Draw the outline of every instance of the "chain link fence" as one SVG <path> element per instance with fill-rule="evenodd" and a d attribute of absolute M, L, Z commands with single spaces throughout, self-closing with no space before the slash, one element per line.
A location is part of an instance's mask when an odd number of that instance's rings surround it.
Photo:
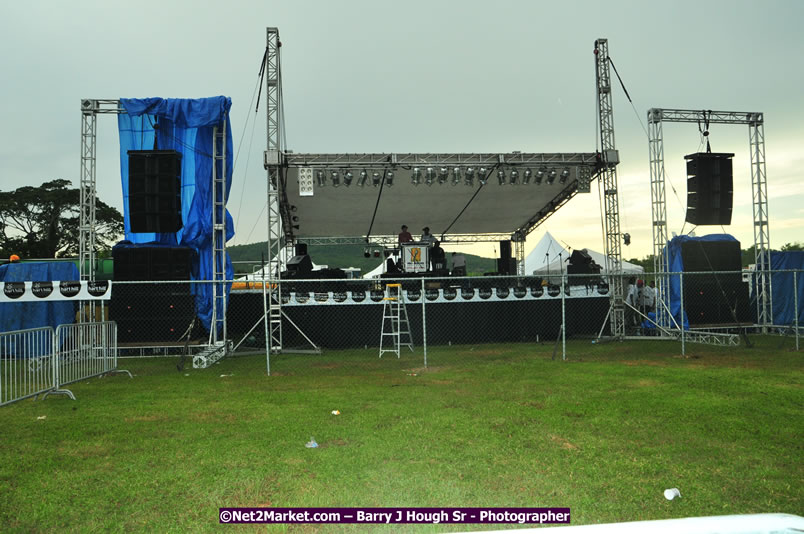
<path fill-rule="evenodd" d="M 790 336 L 798 350 L 800 334 L 802 271 L 778 271 L 771 276 L 774 317 L 779 324 L 756 326 L 757 309 L 754 275 L 742 272 L 670 273 L 658 279 L 648 274 L 641 279 L 623 274 L 624 299 L 622 316 L 618 315 L 609 290 L 610 277 L 598 275 L 556 275 L 549 277 L 450 277 L 302 280 L 285 279 L 264 291 L 282 300 L 282 352 L 271 355 L 272 371 L 293 372 L 294 363 L 309 362 L 320 352 L 339 357 L 337 365 L 399 365 L 403 369 L 436 365 L 445 360 L 458 360 L 468 351 L 495 351 L 494 345 L 521 344 L 557 359 L 581 359 L 594 357 L 607 343 L 676 342 L 682 355 L 689 343 L 732 345 L 749 342 L 747 335 L 759 332 Z M 209 343 L 209 321 L 201 321 L 193 294 L 201 282 L 114 282 L 109 319 L 117 322 L 120 357 L 191 355 Z M 233 355 L 265 353 L 264 292 L 261 280 L 232 281 L 226 312 L 226 337 L 237 348 Z M 625 340 L 611 340 L 611 321 L 621 317 L 625 322 Z"/>

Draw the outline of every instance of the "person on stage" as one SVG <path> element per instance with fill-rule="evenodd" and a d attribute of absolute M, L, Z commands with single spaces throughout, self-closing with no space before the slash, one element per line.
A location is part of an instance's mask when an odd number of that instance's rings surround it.
<path fill-rule="evenodd" d="M 398 235 L 398 244 L 406 243 L 413 241 L 412 235 L 408 230 L 408 226 L 403 224 L 401 227 L 401 231 Z"/>
<path fill-rule="evenodd" d="M 422 234 L 419 242 L 425 243 L 429 246 L 431 246 L 435 243 L 436 239 L 430 232 L 429 226 L 422 229 Z"/>

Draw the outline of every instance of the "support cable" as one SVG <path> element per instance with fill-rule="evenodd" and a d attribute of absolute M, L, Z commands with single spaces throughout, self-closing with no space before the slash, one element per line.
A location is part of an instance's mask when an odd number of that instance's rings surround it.
<path fill-rule="evenodd" d="M 384 169 L 383 174 L 378 193 L 377 199 L 375 204 L 374 213 L 373 213 L 369 228 L 366 235 L 366 243 L 369 243 L 369 240 L 378 209 L 378 208 L 382 194 L 386 176 L 387 169 Z"/>
<path fill-rule="evenodd" d="M 489 171 L 486 175 L 480 186 L 466 204 L 463 208 L 443 232 L 440 234 L 443 241 L 443 237 L 455 223 L 459 218 L 465 211 L 483 188 L 494 171 L 499 165 L 497 162 Z"/>

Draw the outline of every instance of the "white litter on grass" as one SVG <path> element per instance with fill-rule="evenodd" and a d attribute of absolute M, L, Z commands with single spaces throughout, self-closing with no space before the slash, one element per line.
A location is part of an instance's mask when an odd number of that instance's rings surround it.
<path fill-rule="evenodd" d="M 334 410 L 330 413 L 332 413 L 332 415 L 340 415 L 340 411 L 338 410 Z"/>
<path fill-rule="evenodd" d="M 315 441 L 314 437 L 311 436 L 311 438 L 310 442 L 306 443 L 305 446 L 305 447 L 310 448 L 317 448 L 318 446 L 317 442 Z"/>
<path fill-rule="evenodd" d="M 38 415 L 37 420 L 42 420 L 46 419 L 46 416 L 44 415 L 40 416 L 39 417 Z"/>
<path fill-rule="evenodd" d="M 220 377 L 229 377 L 233 376 L 233 374 L 221 374 Z"/>
<path fill-rule="evenodd" d="M 184 376 L 190 376 L 189 373 L 185 373 Z"/>
<path fill-rule="evenodd" d="M 672 500 L 677 497 L 681 497 L 680 490 L 677 488 L 670 488 L 672 489 L 667 489 L 664 491 L 664 495 L 667 500 Z"/>

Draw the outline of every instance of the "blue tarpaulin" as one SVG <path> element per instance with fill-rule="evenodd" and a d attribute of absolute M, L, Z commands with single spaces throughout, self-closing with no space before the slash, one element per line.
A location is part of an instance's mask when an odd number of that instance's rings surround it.
<path fill-rule="evenodd" d="M 677 236 L 668 241 L 665 251 L 666 256 L 668 260 L 668 272 L 675 273 L 684 272 L 684 267 L 682 259 L 682 244 L 689 242 L 737 241 L 734 237 L 728 234 L 712 234 L 700 237 L 684 236 Z M 672 316 L 675 320 L 676 324 L 682 324 L 681 295 L 681 284 L 680 275 L 670 275 L 669 281 L 668 295 L 664 296 L 662 300 L 668 304 Z M 688 318 L 685 313 L 683 319 L 683 324 L 685 329 L 689 328 Z"/>
<path fill-rule="evenodd" d="M 780 252 L 772 251 L 770 255 L 770 266 L 772 271 L 783 270 L 800 270 L 796 273 L 786 272 L 773 273 L 771 282 L 772 286 L 773 324 L 778 325 L 794 325 L 796 314 L 794 298 L 794 275 L 798 302 L 798 325 L 804 325 L 804 251 L 796 251 Z"/>
<path fill-rule="evenodd" d="M 198 280 L 213 280 L 212 220 L 213 200 L 212 164 L 213 127 L 226 124 L 226 182 L 227 198 L 231 187 L 233 161 L 231 128 L 228 113 L 231 107 L 231 99 L 223 96 L 198 99 L 167 99 L 161 98 L 119 99 L 126 112 L 118 115 L 120 146 L 121 175 L 124 203 L 125 239 L 133 243 L 154 243 L 189 246 L 197 250 L 199 265 L 192 270 L 198 273 Z M 174 233 L 134 233 L 130 232 L 128 195 L 129 187 L 128 164 L 128 150 L 154 150 L 154 124 L 158 124 L 157 150 L 174 150 L 182 154 L 181 196 L 183 228 Z M 196 311 L 205 328 L 209 329 L 212 317 L 212 285 L 202 283 L 196 290 Z M 226 241 L 234 237 L 234 224 L 231 216 L 226 209 Z M 225 270 L 227 279 L 231 280 L 235 274 L 227 253 Z M 217 168 L 218 177 L 223 174 L 223 168 Z M 219 221 L 223 214 L 218 214 Z"/>
<path fill-rule="evenodd" d="M 54 328 L 62 324 L 71 324 L 75 322 L 76 301 L 50 301 L 48 302 L 26 302 L 0 303 L 0 331 L 5 332 L 50 326 Z M 14 263 L 0 266 L 0 282 L 47 281 L 76 281 L 80 280 L 79 268 L 72 262 L 33 262 L 29 263 Z"/>

